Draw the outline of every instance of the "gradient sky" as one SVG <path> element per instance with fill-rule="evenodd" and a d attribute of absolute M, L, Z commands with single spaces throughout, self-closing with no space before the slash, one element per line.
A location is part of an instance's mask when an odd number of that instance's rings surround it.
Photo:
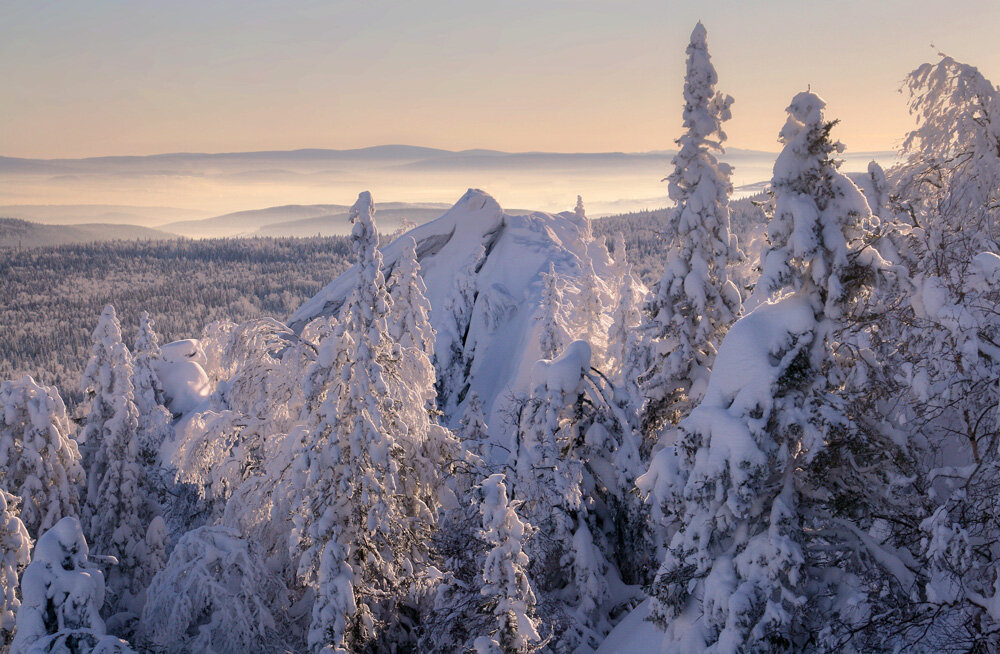
<path fill-rule="evenodd" d="M 808 84 L 828 101 L 830 116 L 843 119 L 836 134 L 854 151 L 892 148 L 910 125 L 898 85 L 907 72 L 941 51 L 978 66 L 988 77 L 1000 81 L 1000 50 L 996 41 L 1000 4 L 997 0 L 769 0 L 728 2 L 645 0 L 339 0 L 260 2 L 243 0 L 5 0 L 0 6 L 0 156 L 61 157 L 189 151 L 211 152 L 312 147 L 347 148 L 390 143 L 405 143 L 456 149 L 484 147 L 513 151 L 640 151 L 668 149 L 680 131 L 681 87 L 687 38 L 696 20 L 704 20 L 722 89 L 737 99 L 727 129 L 731 146 L 773 150 L 789 98 Z"/>

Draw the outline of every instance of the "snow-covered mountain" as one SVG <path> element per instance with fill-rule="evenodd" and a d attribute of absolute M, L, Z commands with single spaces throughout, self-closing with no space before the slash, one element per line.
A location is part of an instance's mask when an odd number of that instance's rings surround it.
<path fill-rule="evenodd" d="M 542 276 L 551 266 L 564 282 L 563 296 L 578 293 L 585 262 L 590 260 L 599 279 L 613 280 L 612 262 L 604 242 L 591 239 L 588 225 L 570 212 L 555 214 L 536 212 L 523 214 L 506 212 L 487 192 L 471 188 L 452 208 L 436 220 L 417 227 L 384 248 L 383 255 L 387 277 L 402 254 L 406 239 L 414 239 L 431 309 L 431 322 L 437 333 L 435 349 L 438 379 L 458 381 L 459 387 L 478 393 L 490 424 L 499 424 L 515 395 L 528 389 L 533 364 L 541 357 L 537 316 L 543 288 Z M 352 267 L 294 312 L 287 323 L 298 333 L 313 319 L 335 314 L 353 288 L 354 276 Z M 463 391 L 444 407 L 453 422 L 458 416 L 457 405 L 466 397 Z M 599 281 L 599 291 L 610 298 L 610 289 Z M 565 322 L 571 330 L 573 317 L 565 316 Z"/>

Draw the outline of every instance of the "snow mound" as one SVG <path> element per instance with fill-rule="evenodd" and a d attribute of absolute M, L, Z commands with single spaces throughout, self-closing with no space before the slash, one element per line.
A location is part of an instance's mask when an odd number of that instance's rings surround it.
<path fill-rule="evenodd" d="M 468 370 L 467 384 L 481 398 L 489 425 L 496 424 L 515 395 L 530 391 L 534 363 L 541 358 L 537 319 L 543 287 L 542 274 L 552 265 L 564 287 L 564 303 L 571 304 L 586 272 L 587 259 L 600 280 L 614 280 L 615 272 L 605 244 L 590 237 L 587 221 L 568 211 L 558 214 L 535 212 L 519 216 L 503 210 L 494 198 L 482 190 L 470 189 L 454 206 L 438 219 L 415 228 L 382 249 L 387 278 L 402 256 L 409 238 L 413 238 L 431 306 L 431 323 L 437 333 L 435 347 L 439 379 L 452 379 Z M 314 319 L 335 314 L 350 292 L 356 276 L 351 268 L 296 310 L 287 323 L 298 334 Z M 606 311 L 610 311 L 611 292 L 607 281 L 601 281 Z M 446 418 L 454 423 L 462 413 L 453 406 Z M 461 292 L 462 279 L 472 281 L 473 293 Z M 465 316 L 466 325 L 455 326 L 457 316 Z"/>
<path fill-rule="evenodd" d="M 161 359 L 154 359 L 151 363 L 164 390 L 167 402 L 167 408 L 176 415 L 191 412 L 208 399 L 212 392 L 212 385 L 202 365 L 207 360 L 203 351 L 197 341 L 191 339 L 163 345 Z"/>

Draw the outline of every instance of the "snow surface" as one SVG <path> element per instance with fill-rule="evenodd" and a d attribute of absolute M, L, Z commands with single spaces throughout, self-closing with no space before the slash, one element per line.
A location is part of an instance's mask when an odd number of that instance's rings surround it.
<path fill-rule="evenodd" d="M 201 405 L 212 394 L 212 387 L 209 378 L 200 364 L 193 360 L 171 361 L 166 359 L 152 360 L 153 367 L 162 385 L 167 402 L 167 406 L 173 414 L 183 414 L 191 412 Z M 164 354 L 174 344 L 163 345 Z"/>
<path fill-rule="evenodd" d="M 642 654 L 660 652 L 664 642 L 664 633 L 654 624 L 646 619 L 650 614 L 650 600 L 646 600 L 626 616 L 608 635 L 598 648 L 595 654 Z"/>

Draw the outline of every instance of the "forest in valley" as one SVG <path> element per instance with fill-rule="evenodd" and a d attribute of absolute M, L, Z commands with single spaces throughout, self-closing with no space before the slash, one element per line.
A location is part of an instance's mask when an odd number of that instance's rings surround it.
<path fill-rule="evenodd" d="M 902 87 L 916 126 L 902 137 L 897 165 L 849 175 L 839 169 L 845 148 L 818 89 L 796 93 L 774 125 L 781 146 L 766 193 L 734 199 L 731 167 L 721 161 L 734 99 L 722 91 L 700 22 L 687 47 L 681 138 L 666 181 L 669 208 L 590 220 L 582 197 L 562 214 L 507 212 L 485 190 L 471 189 L 438 219 L 380 237 L 373 195 L 364 190 L 350 211 L 350 236 L 117 242 L 0 251 L 0 524 L 0 646 L 11 653 L 220 652 L 992 652 L 1000 649 L 1000 297 L 1000 89 L 973 66 L 943 56 L 910 72 Z"/>

